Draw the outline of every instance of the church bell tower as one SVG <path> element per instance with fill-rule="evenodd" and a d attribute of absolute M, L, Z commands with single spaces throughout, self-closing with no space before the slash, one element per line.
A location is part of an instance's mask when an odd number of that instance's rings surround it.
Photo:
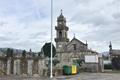
<path fill-rule="evenodd" d="M 61 9 L 61 14 L 60 15 L 57 19 L 57 26 L 55 26 L 56 34 L 55 43 L 56 41 L 56 51 L 59 52 L 63 52 L 65 48 L 65 45 L 69 42 L 69 38 L 68 40 L 67 35 L 68 37 L 67 32 L 69 29 L 66 25 L 66 18 L 63 16 L 62 11 Z"/>

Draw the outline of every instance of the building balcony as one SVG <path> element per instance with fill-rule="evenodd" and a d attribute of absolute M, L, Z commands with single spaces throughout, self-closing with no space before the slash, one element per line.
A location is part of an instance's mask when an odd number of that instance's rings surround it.
<path fill-rule="evenodd" d="M 69 42 L 69 39 L 67 38 L 55 38 L 55 42 L 65 42 L 63 41 L 68 42 Z"/>
<path fill-rule="evenodd" d="M 59 26 L 57 27 L 56 25 L 55 29 L 58 30 L 64 30 L 68 31 L 70 29 L 66 26 Z"/>

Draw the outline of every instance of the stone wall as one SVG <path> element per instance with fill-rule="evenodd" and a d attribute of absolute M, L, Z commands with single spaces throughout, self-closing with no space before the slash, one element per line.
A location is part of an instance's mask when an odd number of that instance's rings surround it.
<path fill-rule="evenodd" d="M 0 73 L 1 73 L 5 75 L 5 74 L 8 75 L 21 75 L 28 76 L 26 75 L 31 76 L 35 76 L 33 75 L 37 76 L 36 75 L 38 76 L 41 75 L 42 77 L 43 73 L 43 70 L 45 67 L 44 59 L 34 58 L 9 58 L 7 59 L 0 59 Z"/>

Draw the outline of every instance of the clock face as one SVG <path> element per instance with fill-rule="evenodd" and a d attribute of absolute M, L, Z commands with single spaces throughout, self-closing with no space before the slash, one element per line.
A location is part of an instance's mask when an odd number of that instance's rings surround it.
<path fill-rule="evenodd" d="M 61 48 L 63 46 L 61 45 L 57 46 Z"/>
<path fill-rule="evenodd" d="M 62 22 L 59 22 L 59 24 L 62 24 Z"/>

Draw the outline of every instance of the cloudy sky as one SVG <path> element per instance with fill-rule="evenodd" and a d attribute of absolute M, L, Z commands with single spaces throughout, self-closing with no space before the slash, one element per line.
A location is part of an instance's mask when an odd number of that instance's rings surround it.
<path fill-rule="evenodd" d="M 120 0 L 53 0 L 53 5 L 54 9 L 53 13 L 53 24 L 55 27 L 56 23 L 56 19 L 60 14 L 60 10 L 63 9 L 63 13 L 67 20 L 67 24 L 69 27 L 68 37 L 71 39 L 73 38 L 75 32 L 75 34 L 76 38 L 84 42 L 88 41 L 89 47 L 90 48 L 94 50 L 99 52 L 108 51 L 108 45 L 111 40 L 113 44 L 113 48 L 119 48 L 120 50 Z M 50 0 L 0 0 L 0 47 L 9 47 L 29 50 L 30 48 L 34 51 L 40 51 L 41 48 L 45 43 L 50 41 Z M 53 30 L 54 32 L 54 39 L 55 37 L 55 30 Z"/>

